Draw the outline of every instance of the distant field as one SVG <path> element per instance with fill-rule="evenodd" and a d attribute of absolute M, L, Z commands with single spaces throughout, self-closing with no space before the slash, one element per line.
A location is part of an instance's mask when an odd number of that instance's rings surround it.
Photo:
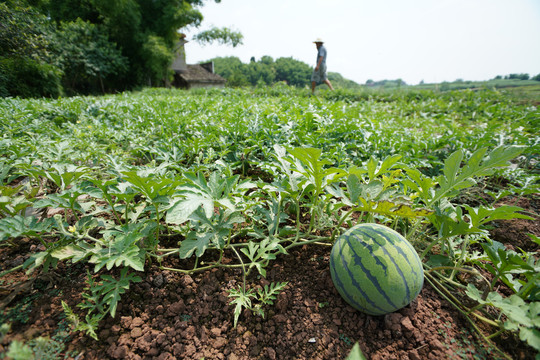
<path fill-rule="evenodd" d="M 516 87 L 537 86 L 540 85 L 540 82 L 533 80 L 517 80 L 499 79 L 501 80 L 477 81 L 462 81 L 446 82 L 434 84 L 425 84 L 415 85 L 413 88 L 430 90 L 434 89 L 445 90 L 456 90 L 470 88 L 487 88 L 491 89 L 495 88 L 499 89 L 503 88 Z"/>
<path fill-rule="evenodd" d="M 531 101 L 538 106 L 540 103 L 540 82 L 539 84 L 506 88 L 504 89 L 517 98 L 524 100 Z"/>

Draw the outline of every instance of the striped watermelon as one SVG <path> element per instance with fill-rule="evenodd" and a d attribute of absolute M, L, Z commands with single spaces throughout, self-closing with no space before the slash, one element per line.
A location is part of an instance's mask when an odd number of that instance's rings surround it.
<path fill-rule="evenodd" d="M 382 315 L 393 312 L 407 305 L 414 300 L 421 290 L 423 285 L 424 277 L 422 264 L 418 255 L 413 247 L 405 238 L 395 231 L 383 225 L 368 223 L 354 226 L 337 239 L 332 249 L 330 259 L 330 266 L 333 283 L 342 297 L 352 306 L 358 310 L 371 315 Z"/>

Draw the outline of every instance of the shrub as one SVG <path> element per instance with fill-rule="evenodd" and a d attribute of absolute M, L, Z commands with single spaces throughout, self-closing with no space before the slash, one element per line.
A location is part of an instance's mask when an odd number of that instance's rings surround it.
<path fill-rule="evenodd" d="M 0 58 L 0 96 L 4 97 L 9 96 L 18 97 L 57 97 L 63 94 L 61 83 L 61 71 L 55 66 L 41 63 L 35 60 L 28 58 L 20 58 L 13 57 L 9 58 Z"/>

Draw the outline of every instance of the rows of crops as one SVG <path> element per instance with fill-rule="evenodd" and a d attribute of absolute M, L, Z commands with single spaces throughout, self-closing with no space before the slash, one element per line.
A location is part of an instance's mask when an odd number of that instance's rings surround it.
<path fill-rule="evenodd" d="M 192 273 L 218 267 L 243 269 L 244 284 L 229 293 L 236 324 L 244 307 L 261 314 L 285 283 L 275 283 L 256 292 L 245 278 L 252 271 L 264 276 L 266 266 L 278 255 L 300 245 L 332 244 L 336 237 L 356 222 L 377 222 L 390 226 L 406 236 L 420 254 L 426 270 L 426 279 L 474 322 L 486 322 L 494 332 L 517 332 L 522 340 L 540 351 L 540 264 L 535 253 L 508 249 L 490 238 L 487 230 L 492 220 L 532 217 L 513 206 L 492 206 L 503 196 L 538 196 L 540 110 L 531 105 L 515 103 L 501 93 L 491 91 L 438 93 L 426 92 L 358 93 L 339 91 L 312 98 L 299 90 L 282 87 L 271 89 L 197 91 L 153 90 L 100 97 L 80 97 L 52 100 L 1 99 L 0 128 L 0 246 L 17 247 L 22 237 L 36 242 L 41 250 L 27 255 L 25 263 L 13 269 L 0 265 L 1 276 L 18 270 L 31 273 L 51 271 L 59 262 L 88 264 L 88 288 L 78 309 L 64 308 L 76 329 L 95 337 L 101 320 L 114 315 L 123 294 L 151 262 L 167 270 Z M 456 200 L 473 187 L 484 196 L 477 207 Z M 186 266 L 172 269 L 165 265 L 167 257 L 179 257 Z M 455 294 L 465 294 L 479 305 L 468 309 Z M 481 280 L 467 284 L 459 281 L 458 275 L 464 272 Z M 512 294 L 503 298 L 494 285 L 503 284 Z M 46 216 L 50 209 L 63 209 L 54 216 Z M 533 234 L 530 242 L 540 242 Z"/>

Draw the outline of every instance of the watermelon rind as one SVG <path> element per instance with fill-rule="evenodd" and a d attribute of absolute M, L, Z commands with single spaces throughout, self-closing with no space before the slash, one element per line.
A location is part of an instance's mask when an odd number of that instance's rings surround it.
<path fill-rule="evenodd" d="M 382 315 L 396 311 L 410 304 L 418 295 L 423 287 L 424 277 L 422 263 L 414 247 L 401 235 L 392 229 L 380 224 L 364 223 L 355 226 L 347 231 L 337 239 L 331 251 L 330 262 L 331 276 L 335 287 L 344 300 L 358 310 L 370 315 Z"/>

